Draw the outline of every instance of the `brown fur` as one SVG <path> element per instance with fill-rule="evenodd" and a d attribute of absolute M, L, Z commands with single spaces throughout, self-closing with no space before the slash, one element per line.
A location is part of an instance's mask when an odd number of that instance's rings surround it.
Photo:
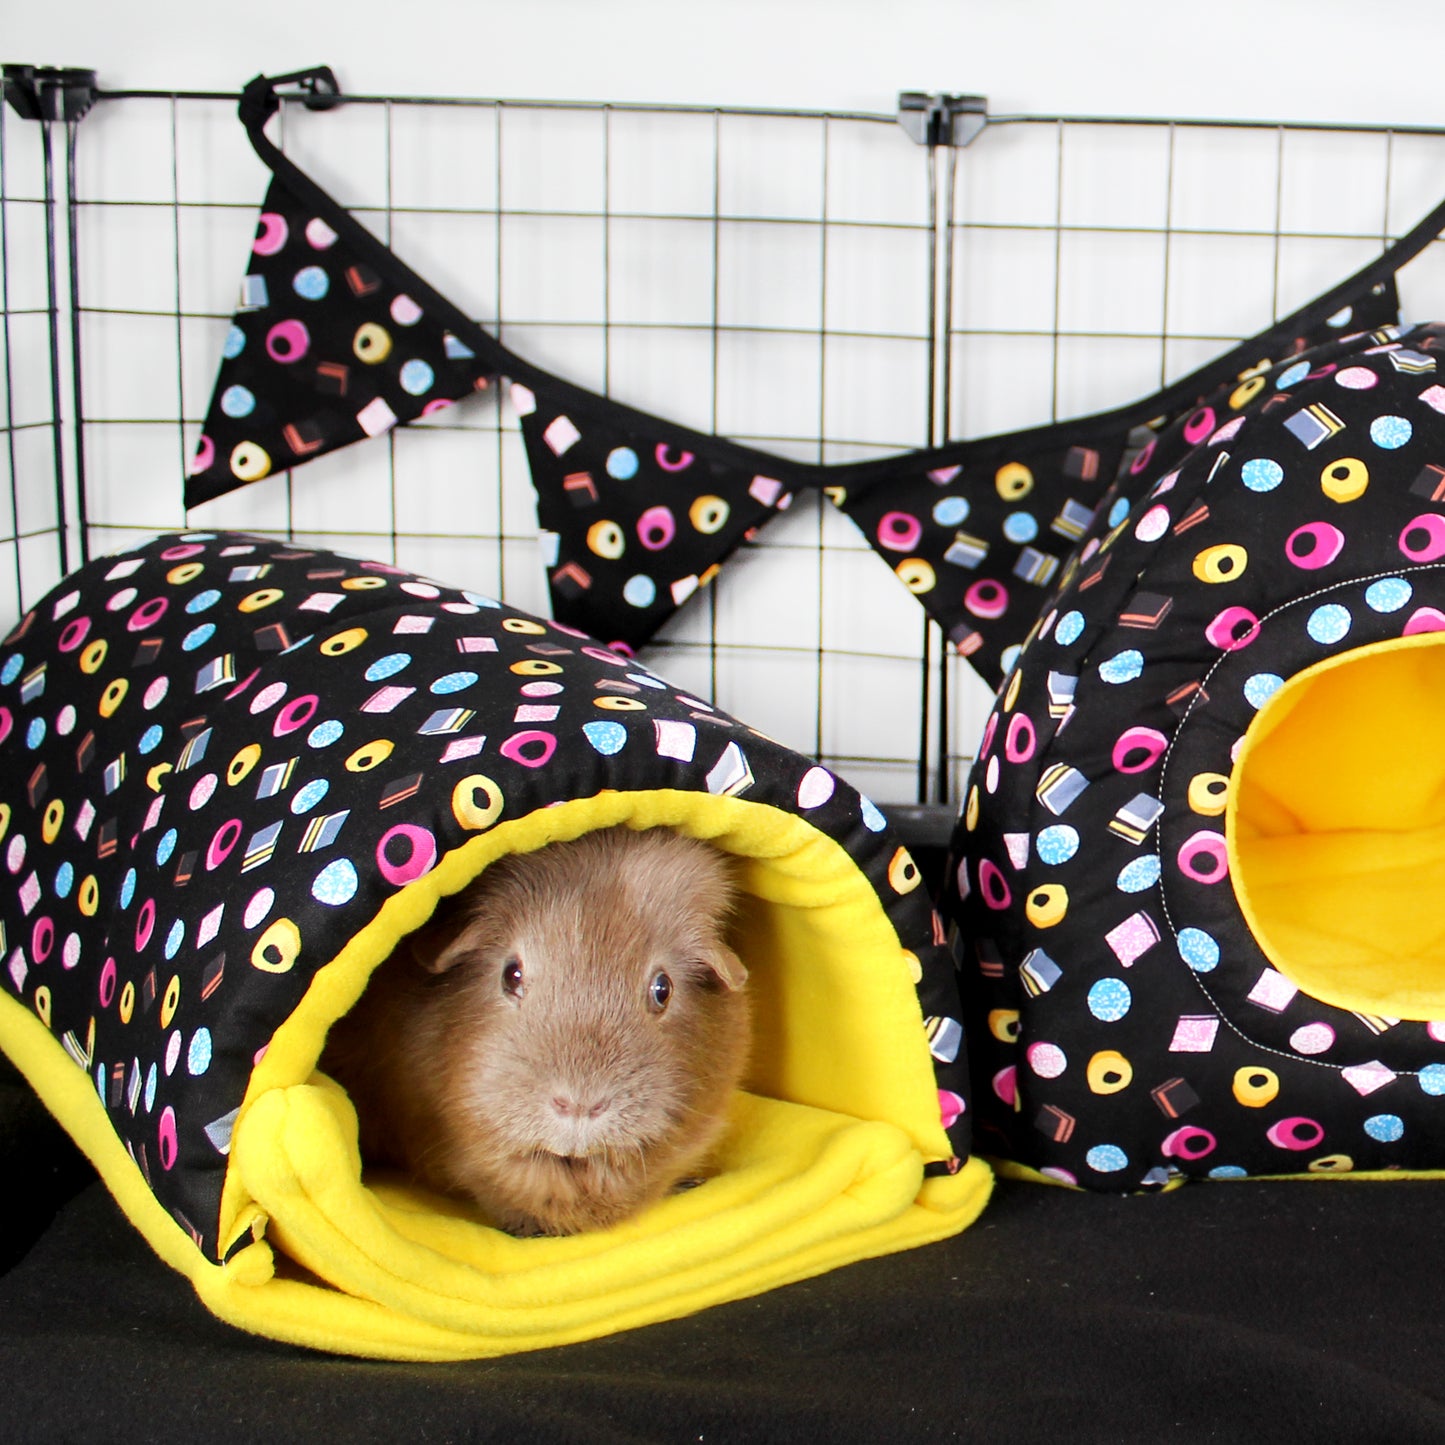
<path fill-rule="evenodd" d="M 657 1199 L 703 1168 L 725 1125 L 728 1100 L 745 1067 L 749 1033 L 745 971 L 722 937 L 734 895 L 726 858 L 710 845 L 664 830 L 614 828 L 497 861 L 379 967 L 359 1004 L 333 1027 L 321 1065 L 347 1089 L 359 1113 L 363 1158 L 404 1167 L 425 1184 L 473 1198 L 492 1222 L 517 1233 L 563 1234 L 611 1225 Z M 650 1004 L 651 983 L 660 970 L 671 979 L 672 995 L 661 1012 Z M 522 964 L 521 996 L 505 987 L 503 971 L 514 958 Z"/>

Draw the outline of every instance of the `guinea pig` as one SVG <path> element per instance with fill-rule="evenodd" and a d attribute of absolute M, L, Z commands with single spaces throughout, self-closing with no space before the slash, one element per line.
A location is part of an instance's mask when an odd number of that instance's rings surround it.
<path fill-rule="evenodd" d="M 729 1100 L 746 1066 L 750 1032 L 746 970 L 723 936 L 736 896 L 729 858 L 711 845 L 662 828 L 639 831 L 615 827 L 498 860 L 399 945 L 376 971 L 357 1005 L 333 1026 L 320 1063 L 357 1106 L 363 1159 L 402 1167 L 424 1184 L 474 1200 L 491 1223 L 517 1235 L 566 1234 L 615 1224 L 702 1172 L 726 1125 Z"/>

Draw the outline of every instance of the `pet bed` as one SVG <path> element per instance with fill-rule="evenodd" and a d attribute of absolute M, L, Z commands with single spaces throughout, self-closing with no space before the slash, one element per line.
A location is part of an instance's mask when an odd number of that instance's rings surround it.
<path fill-rule="evenodd" d="M 264 1335 L 339 1351 L 405 1358 L 479 1356 L 584 1338 L 681 1313 L 963 1229 L 988 1196 L 988 1169 L 968 1156 L 965 1072 L 953 963 L 913 862 L 872 804 L 834 776 L 576 632 L 384 565 L 256 537 L 186 532 L 87 564 L 24 616 L 0 651 L 1 1043 L 92 1160 L 135 1225 L 219 1317 Z M 348 1009 L 393 945 L 495 858 L 616 824 L 677 827 L 739 855 L 744 903 L 736 937 L 755 990 L 754 1066 L 735 1108 L 716 1177 L 609 1231 L 554 1239 L 516 1239 L 479 1223 L 466 1206 L 390 1177 L 363 1177 L 348 1097 L 315 1068 L 328 1025 Z"/>
<path fill-rule="evenodd" d="M 1163 1186 L 1187 1177 L 1432 1171 L 1445 1163 L 1445 949 L 1438 905 L 1445 774 L 1437 741 L 1445 663 L 1445 394 L 1439 363 L 1445 328 L 1424 326 L 1351 336 L 1223 389 L 1175 427 L 1193 447 L 1164 471 L 1144 453 L 1104 505 L 1000 692 L 981 745 L 955 838 L 949 909 L 965 943 L 962 979 L 979 1100 L 976 1146 L 1067 1183 L 1109 1189 Z"/>

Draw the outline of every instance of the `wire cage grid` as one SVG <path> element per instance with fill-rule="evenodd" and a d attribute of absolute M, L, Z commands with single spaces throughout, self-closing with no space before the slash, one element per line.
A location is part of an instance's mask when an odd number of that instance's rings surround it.
<path fill-rule="evenodd" d="M 410 264 L 514 350 L 572 380 L 674 420 L 803 460 L 840 462 L 1049 421 L 1128 401 L 1184 374 L 1360 265 L 1437 202 L 1445 167 L 1445 132 L 1271 125 L 988 116 L 966 144 L 917 145 L 891 115 L 351 96 L 323 114 L 288 101 L 275 125 L 278 143 Z M 547 611 L 527 463 L 505 399 L 492 394 L 184 512 L 179 486 L 204 416 L 265 180 L 226 95 L 103 93 L 83 123 L 0 118 L 0 257 L 8 509 L 0 503 L 0 600 L 13 615 L 79 560 L 171 527 L 237 528 L 371 555 Z M 848 520 L 820 498 L 802 495 L 663 630 L 646 659 L 660 671 L 836 769 L 881 801 L 955 804 L 990 697 Z M 1435 244 L 1404 273 L 1410 315 L 1439 288 L 1442 248 Z"/>

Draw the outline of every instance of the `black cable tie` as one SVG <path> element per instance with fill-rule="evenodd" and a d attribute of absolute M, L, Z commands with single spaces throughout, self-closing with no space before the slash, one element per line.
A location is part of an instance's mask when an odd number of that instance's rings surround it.
<path fill-rule="evenodd" d="M 299 91 L 302 104 L 309 110 L 327 110 L 341 103 L 340 87 L 330 66 L 317 66 L 277 76 L 257 75 L 243 89 L 239 105 L 240 120 L 248 129 L 260 128 L 276 113 L 280 104 L 279 86 L 293 86 Z"/>

